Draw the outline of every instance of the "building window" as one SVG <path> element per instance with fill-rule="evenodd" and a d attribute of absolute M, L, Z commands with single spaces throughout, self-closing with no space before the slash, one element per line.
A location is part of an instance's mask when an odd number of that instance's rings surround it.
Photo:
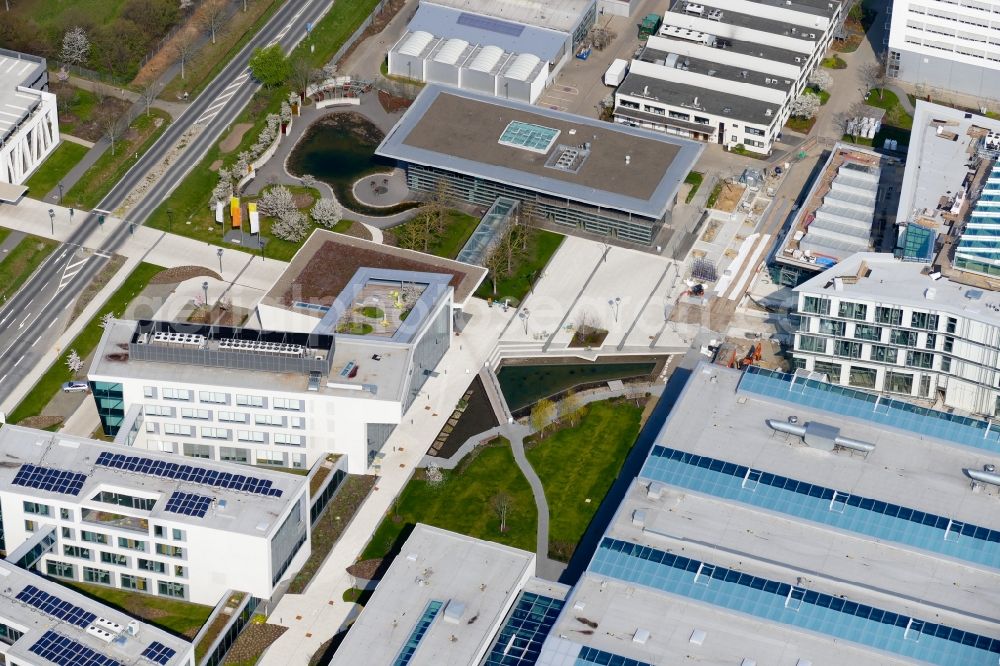
<path fill-rule="evenodd" d="M 38 522 L 31 520 L 24 520 L 24 527 L 25 531 L 30 533 L 38 530 L 39 524 Z"/>
<path fill-rule="evenodd" d="M 173 407 L 158 405 L 144 405 L 144 411 L 145 415 L 150 416 L 172 417 L 174 413 L 174 409 Z"/>
<path fill-rule="evenodd" d="M 908 373 L 894 372 L 890 371 L 886 373 L 885 390 L 894 393 L 911 394 L 913 385 L 913 375 Z"/>
<path fill-rule="evenodd" d="M 150 590 L 149 589 L 148 579 L 124 573 L 120 575 L 121 585 L 122 588 L 132 590 L 145 592 Z"/>
<path fill-rule="evenodd" d="M 911 351 L 907 351 L 906 356 L 906 365 L 911 367 L 924 368 L 929 369 L 933 367 L 933 360 L 934 356 L 931 352 Z"/>
<path fill-rule="evenodd" d="M 85 542 L 89 542 L 107 545 L 108 543 L 108 536 L 104 534 L 87 531 L 81 531 L 81 540 Z"/>
<path fill-rule="evenodd" d="M 897 363 L 898 354 L 898 350 L 892 347 L 888 347 L 877 345 L 872 345 L 870 353 L 870 360 L 875 361 L 894 364 Z"/>
<path fill-rule="evenodd" d="M 841 375 L 841 364 L 815 361 L 813 370 L 818 373 L 827 375 L 831 383 L 839 383 Z"/>
<path fill-rule="evenodd" d="M 940 370 L 943 372 L 949 372 L 951 364 L 951 358 L 946 356 L 942 356 L 940 362 Z"/>
<path fill-rule="evenodd" d="M 116 435 L 125 417 L 123 384 L 117 383 L 95 381 L 90 383 L 91 391 L 98 413 L 104 433 L 112 437 Z"/>
<path fill-rule="evenodd" d="M 213 449 L 210 445 L 198 444 L 184 443 L 183 448 L 183 453 L 185 456 L 205 459 L 213 459 Z"/>
<path fill-rule="evenodd" d="M 171 538 L 176 541 L 185 541 L 185 534 L 182 529 L 174 528 L 172 530 L 172 534 Z"/>
<path fill-rule="evenodd" d="M 712 124 L 709 118 L 695 115 L 693 119 L 695 123 L 708 125 Z"/>
<path fill-rule="evenodd" d="M 266 439 L 264 433 L 260 431 L 255 431 L 237 430 L 237 440 L 244 442 L 251 442 L 264 443 Z"/>
<path fill-rule="evenodd" d="M 930 396 L 931 377 L 925 374 L 920 376 L 920 381 L 919 396 L 926 398 Z"/>
<path fill-rule="evenodd" d="M 155 387 L 149 386 L 143 386 L 143 394 L 145 398 L 150 399 L 156 399 L 157 391 Z"/>
<path fill-rule="evenodd" d="M 194 432 L 193 426 L 184 424 L 166 423 L 164 425 L 164 434 L 168 435 L 193 436 Z"/>
<path fill-rule="evenodd" d="M 957 326 L 957 319 L 952 317 L 947 317 L 946 332 L 951 333 L 955 333 Z"/>
<path fill-rule="evenodd" d="M 282 415 L 266 414 L 255 415 L 255 425 L 284 426 L 285 422 L 288 417 Z"/>
<path fill-rule="evenodd" d="M 279 467 L 285 466 L 284 455 L 279 453 L 267 451 L 258 451 L 256 454 L 256 463 L 260 465 Z"/>
<path fill-rule="evenodd" d="M 201 427 L 200 432 L 202 438 L 217 439 L 230 439 L 230 430 L 223 428 Z"/>
<path fill-rule="evenodd" d="M 228 404 L 229 400 L 229 395 L 225 393 L 202 391 L 199 394 L 199 402 L 218 404 Z"/>
<path fill-rule="evenodd" d="M 916 328 L 932 330 L 936 330 L 938 325 L 938 315 L 914 311 L 911 316 L 911 327 Z"/>
<path fill-rule="evenodd" d="M 303 417 L 299 417 L 291 417 L 290 422 L 290 427 L 292 428 L 301 429 L 305 427 L 305 420 Z"/>
<path fill-rule="evenodd" d="M 825 353 L 826 349 L 826 339 L 820 337 L 804 335 L 798 335 L 799 341 L 798 350 L 817 353 Z"/>
<path fill-rule="evenodd" d="M 684 113 L 672 110 L 668 110 L 668 117 L 673 119 L 685 121 L 690 121 L 691 116 L 687 113 Z"/>
<path fill-rule="evenodd" d="M 165 531 L 163 526 L 159 525 L 154 525 L 153 530 L 154 528 L 154 537 L 159 538 L 163 538 Z"/>
<path fill-rule="evenodd" d="M 880 341 L 881 337 L 882 329 L 881 327 L 862 324 L 855 324 L 854 338 L 870 341 Z"/>
<path fill-rule="evenodd" d="M 148 571 L 155 573 L 164 574 L 166 571 L 166 565 L 162 562 L 144 559 L 137 559 L 137 568 L 141 570 Z"/>
<path fill-rule="evenodd" d="M 810 296 L 805 296 L 803 299 L 803 304 L 802 311 L 811 314 L 829 315 L 830 311 L 830 301 L 827 299 Z"/>
<path fill-rule="evenodd" d="M 221 411 L 217 413 L 219 422 L 232 422 L 243 423 L 247 422 L 248 415 L 246 413 L 238 412 Z"/>
<path fill-rule="evenodd" d="M 867 310 L 867 304 L 857 303 L 847 301 L 841 301 L 839 305 L 839 317 L 859 320 L 863 320 L 866 318 Z"/>
<path fill-rule="evenodd" d="M 228 447 L 219 447 L 219 454 L 220 460 L 224 461 L 244 463 L 249 463 L 249 450 L 247 449 Z"/>
<path fill-rule="evenodd" d="M 71 528 L 65 527 L 61 527 L 61 535 L 63 539 L 70 540 L 74 540 L 75 538 L 74 532 Z"/>
<path fill-rule="evenodd" d="M 861 358 L 862 344 L 848 340 L 836 340 L 834 347 L 834 355 L 847 358 L 853 358 L 857 359 Z"/>
<path fill-rule="evenodd" d="M 184 551 L 181 547 L 158 543 L 156 545 L 156 554 L 178 558 L 182 558 L 184 555 Z"/>
<path fill-rule="evenodd" d="M 83 569 L 83 581 L 86 582 L 107 585 L 112 585 L 112 577 L 110 571 L 84 566 Z"/>
<path fill-rule="evenodd" d="M 902 318 L 902 310 L 900 309 L 880 306 L 876 306 L 875 311 L 875 323 L 893 325 L 897 326 L 901 324 Z"/>
<path fill-rule="evenodd" d="M 80 546 L 64 545 L 63 548 L 63 554 L 70 557 L 89 560 L 91 559 L 91 550 Z"/>
<path fill-rule="evenodd" d="M 47 560 L 46 565 L 46 571 L 48 575 L 61 578 L 71 579 L 75 579 L 75 565 L 54 560 Z"/>
<path fill-rule="evenodd" d="M 246 395 L 236 394 L 236 404 L 241 406 L 258 407 L 262 408 L 266 405 L 263 397 L 259 396 Z"/>
<path fill-rule="evenodd" d="M 273 398 L 273 409 L 278 409 L 298 411 L 302 410 L 303 403 L 302 400 L 278 398 Z"/>
<path fill-rule="evenodd" d="M 172 400 L 189 401 L 191 398 L 191 391 L 187 389 L 164 388 L 162 392 L 164 400 Z"/>
<path fill-rule="evenodd" d="M 204 409 L 185 408 L 181 410 L 182 418 L 206 420 L 211 419 L 211 411 Z"/>
<path fill-rule="evenodd" d="M 274 433 L 274 440 L 275 444 L 283 445 L 300 446 L 304 445 L 304 437 L 300 435 L 296 435 L 284 433 Z"/>
<path fill-rule="evenodd" d="M 91 499 L 94 501 L 137 509 L 143 511 L 151 511 L 156 503 L 156 499 L 136 497 L 122 493 L 107 491 L 101 491 Z"/>
<path fill-rule="evenodd" d="M 23 504 L 23 511 L 28 514 L 33 514 L 41 516 L 49 516 L 51 510 L 49 506 L 44 504 L 34 502 L 24 501 Z"/>
<path fill-rule="evenodd" d="M 73 515 L 71 510 L 67 508 L 60 508 L 60 518 L 63 520 L 73 520 Z"/>
<path fill-rule="evenodd" d="M 100 554 L 100 559 L 102 563 L 120 566 L 129 566 L 128 559 L 124 554 L 101 551 Z"/>
<path fill-rule="evenodd" d="M 745 129 L 745 133 L 751 135 L 758 136 L 762 136 L 760 137 L 766 136 L 766 130 L 762 129 L 755 128 L 748 126 Z"/>
<path fill-rule="evenodd" d="M 819 323 L 819 332 L 826 335 L 831 335 L 839 337 L 845 336 L 846 332 L 846 323 L 841 321 L 820 318 Z"/>
<path fill-rule="evenodd" d="M 174 565 L 174 577 L 182 578 L 186 578 L 186 568 L 181 565 Z"/>
<path fill-rule="evenodd" d="M 177 598 L 186 598 L 186 586 L 180 583 L 173 582 L 159 581 L 158 584 L 159 595 Z"/>
<path fill-rule="evenodd" d="M 927 333 L 925 341 L 925 348 L 930 349 L 935 349 L 936 345 L 936 334 L 931 333 Z"/>
<path fill-rule="evenodd" d="M 944 341 L 943 350 L 949 353 L 953 351 L 954 344 L 955 338 L 949 336 L 945 336 Z"/>
<path fill-rule="evenodd" d="M 890 336 L 890 343 L 903 346 L 916 346 L 917 342 L 917 333 L 913 331 L 908 331 L 901 329 L 892 329 Z"/>
<path fill-rule="evenodd" d="M 858 366 L 850 366 L 849 385 L 862 388 L 874 388 L 877 374 L 877 370 Z"/>
<path fill-rule="evenodd" d="M 145 552 L 146 550 L 146 545 L 144 541 L 126 538 L 124 537 L 118 537 L 117 541 L 120 548 Z"/>

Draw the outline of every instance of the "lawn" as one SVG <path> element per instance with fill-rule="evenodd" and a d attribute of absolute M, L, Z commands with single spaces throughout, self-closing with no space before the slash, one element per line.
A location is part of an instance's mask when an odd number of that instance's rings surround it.
<path fill-rule="evenodd" d="M 443 232 L 432 237 L 427 247 L 426 252 L 433 255 L 450 259 L 456 258 L 478 225 L 480 220 L 476 217 L 457 210 L 447 210 L 446 214 L 447 218 Z M 404 236 L 407 228 L 416 222 L 408 222 L 393 228 L 391 232 L 394 237 Z"/>
<path fill-rule="evenodd" d="M 517 258 L 517 263 L 510 276 L 500 277 L 495 294 L 491 278 L 487 277 L 476 291 L 476 297 L 498 299 L 511 298 L 519 302 L 523 299 L 563 240 L 564 236 L 550 231 L 534 228 L 528 228 L 527 250 Z"/>
<path fill-rule="evenodd" d="M 514 461 L 507 439 L 499 438 L 490 444 L 482 446 L 465 458 L 455 470 L 443 470 L 444 482 L 435 488 L 428 484 L 423 471 L 419 470 L 404 488 L 394 506 L 390 509 L 359 558 L 363 560 L 381 558 L 396 553 L 415 523 L 420 522 L 474 537 L 497 542 L 530 551 L 535 551 L 537 514 L 533 496 L 529 485 Z M 500 521 L 492 507 L 492 500 L 500 491 L 511 499 L 511 507 L 507 519 L 507 532 L 500 533 Z"/>
<path fill-rule="evenodd" d="M 112 607 L 134 616 L 177 635 L 193 638 L 205 623 L 214 607 L 166 598 L 150 594 L 129 591 L 100 585 L 77 582 L 60 581 L 75 589 Z"/>
<path fill-rule="evenodd" d="M 148 263 L 140 263 L 120 287 L 115 291 L 102 308 L 81 331 L 67 347 L 66 352 L 74 348 L 81 358 L 86 358 L 94 350 L 102 335 L 101 318 L 105 312 L 113 312 L 120 316 L 131 300 L 145 288 L 151 278 L 165 269 Z M 74 379 L 73 374 L 60 357 L 41 377 L 19 404 L 8 416 L 8 422 L 15 423 L 23 419 L 41 414 L 48 403 L 60 389 L 63 382 Z"/>
<path fill-rule="evenodd" d="M 684 182 L 692 186 L 687 195 L 684 203 L 690 203 L 693 199 L 700 187 L 703 181 L 703 174 L 696 171 L 692 171 L 687 174 Z"/>
<path fill-rule="evenodd" d="M 892 91 L 886 90 L 882 90 L 880 96 L 878 88 L 870 92 L 864 102 L 870 106 L 887 110 L 882 124 L 901 128 L 909 131 L 912 127 L 913 118 L 904 110 L 899 101 L 897 96 Z"/>
<path fill-rule="evenodd" d="M 804 134 L 808 134 L 817 121 L 817 118 L 805 118 L 794 116 L 790 116 L 788 120 L 785 124 L 785 127 L 792 131 Z"/>
<path fill-rule="evenodd" d="M 64 205 L 75 206 L 89 210 L 94 208 L 120 180 L 135 162 L 135 155 L 145 153 L 166 129 L 170 120 L 169 115 L 158 109 L 151 109 L 149 116 L 142 114 L 134 120 L 126 137 L 119 141 L 114 154 L 109 149 L 82 175 L 80 179 L 65 195 Z"/>
<path fill-rule="evenodd" d="M 835 53 L 832 57 L 825 58 L 821 61 L 821 65 L 826 68 L 833 69 L 843 69 L 847 68 L 847 63 Z"/>
<path fill-rule="evenodd" d="M 4 302 L 16 293 L 39 265 L 59 246 L 58 242 L 29 235 L 22 239 L 0 262 L 0 302 Z"/>
<path fill-rule="evenodd" d="M 64 139 L 57 148 L 49 155 L 41 166 L 26 182 L 32 197 L 40 200 L 57 187 L 59 183 L 66 175 L 86 154 L 89 150 L 84 146 Z"/>
<path fill-rule="evenodd" d="M 716 204 L 721 193 L 724 185 L 724 181 L 719 180 L 715 185 L 710 193 L 705 205 L 706 208 L 712 208 Z"/>
<path fill-rule="evenodd" d="M 567 562 L 616 477 L 639 432 L 642 408 L 629 401 L 617 400 L 592 403 L 584 408 L 583 415 L 575 426 L 567 427 L 543 438 L 526 442 L 528 459 L 543 484 L 550 512 L 549 556 Z"/>

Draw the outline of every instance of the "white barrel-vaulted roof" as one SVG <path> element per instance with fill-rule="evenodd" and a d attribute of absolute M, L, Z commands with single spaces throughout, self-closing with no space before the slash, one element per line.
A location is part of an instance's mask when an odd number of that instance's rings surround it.
<path fill-rule="evenodd" d="M 475 71 L 490 72 L 499 61 L 504 53 L 503 49 L 493 45 L 490 45 L 483 48 L 472 61 L 468 68 Z"/>
<path fill-rule="evenodd" d="M 414 57 L 419 56 L 424 49 L 434 38 L 431 34 L 425 31 L 416 31 L 411 34 L 401 46 L 398 51 L 402 55 L 410 56 Z"/>
<path fill-rule="evenodd" d="M 458 38 L 452 38 L 445 43 L 434 57 L 435 62 L 454 65 L 458 60 L 469 45 L 468 41 Z"/>
<path fill-rule="evenodd" d="M 508 70 L 506 75 L 510 78 L 522 81 L 527 81 L 531 75 L 536 66 L 540 63 L 540 59 L 535 55 L 527 53 L 522 53 L 517 56 Z"/>

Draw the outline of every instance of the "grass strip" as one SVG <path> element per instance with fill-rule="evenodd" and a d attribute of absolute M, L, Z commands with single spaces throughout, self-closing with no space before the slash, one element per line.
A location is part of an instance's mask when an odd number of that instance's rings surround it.
<path fill-rule="evenodd" d="M 135 592 L 107 586 L 71 581 L 60 581 L 88 596 L 176 635 L 193 638 L 205 623 L 214 607 L 139 592 Z"/>
<path fill-rule="evenodd" d="M 29 235 L 21 240 L 0 262 L 0 299 L 4 302 L 16 293 L 38 267 L 60 245 L 55 241 Z"/>
<path fill-rule="evenodd" d="M 58 186 L 59 183 L 88 152 L 89 148 L 74 142 L 64 140 L 45 160 L 41 167 L 25 182 L 33 198 L 41 199 Z"/>

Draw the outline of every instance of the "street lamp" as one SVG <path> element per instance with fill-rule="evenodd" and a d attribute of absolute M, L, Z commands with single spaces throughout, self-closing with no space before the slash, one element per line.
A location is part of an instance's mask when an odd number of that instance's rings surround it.
<path fill-rule="evenodd" d="M 620 307 L 621 297 L 616 297 L 608 301 L 609 305 L 614 311 L 615 322 L 618 323 L 618 318 Z"/>
<path fill-rule="evenodd" d="M 168 222 L 168 233 L 172 233 L 172 216 L 173 212 L 171 208 L 168 208 L 166 212 L 167 212 Z"/>
<path fill-rule="evenodd" d="M 54 220 L 55 214 L 54 210 L 50 208 L 49 210 L 48 208 L 48 213 L 50 217 L 51 229 L 51 235 L 54 236 Z"/>
<path fill-rule="evenodd" d="M 223 271 L 222 264 L 223 248 L 218 248 L 217 250 L 217 254 L 219 261 L 220 271 L 219 271 L 221 279 L 221 276 Z"/>
<path fill-rule="evenodd" d="M 530 311 L 526 308 L 521 310 L 519 316 L 523 322 L 525 334 L 526 336 L 528 332 L 528 320 L 530 316 Z"/>
<path fill-rule="evenodd" d="M 208 289 L 209 285 L 208 281 L 203 281 L 202 288 L 204 293 L 204 297 L 205 307 L 208 308 Z"/>

